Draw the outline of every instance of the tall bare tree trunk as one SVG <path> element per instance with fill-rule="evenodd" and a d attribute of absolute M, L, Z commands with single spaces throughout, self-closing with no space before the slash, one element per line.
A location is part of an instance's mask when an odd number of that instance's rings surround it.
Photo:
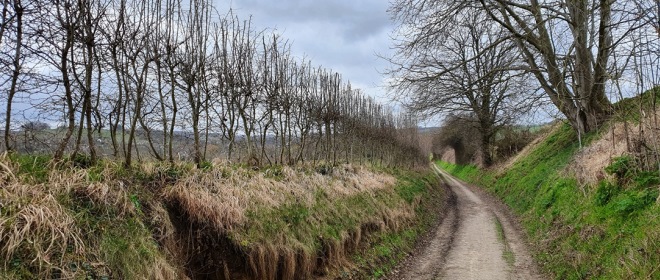
<path fill-rule="evenodd" d="M 12 64 L 13 67 L 12 72 L 10 88 L 8 93 L 6 110 L 5 129 L 4 133 L 5 149 L 10 152 L 13 149 L 10 136 L 11 124 L 11 119 L 13 99 L 17 91 L 18 80 L 21 72 L 21 67 L 23 31 L 23 19 L 24 9 L 21 0 L 14 0 L 13 4 L 16 20 L 16 46 Z"/>

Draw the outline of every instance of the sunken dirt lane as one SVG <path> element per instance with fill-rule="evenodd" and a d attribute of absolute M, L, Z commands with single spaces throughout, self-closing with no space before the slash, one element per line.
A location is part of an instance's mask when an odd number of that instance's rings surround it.
<path fill-rule="evenodd" d="M 543 279 L 528 252 L 519 229 L 512 219 L 508 209 L 498 201 L 480 190 L 474 189 L 460 182 L 434 165 L 435 170 L 451 190 L 450 203 L 443 221 L 435 230 L 424 244 L 423 249 L 412 256 L 397 269 L 390 279 L 419 279 L 423 280 L 448 279 Z"/>

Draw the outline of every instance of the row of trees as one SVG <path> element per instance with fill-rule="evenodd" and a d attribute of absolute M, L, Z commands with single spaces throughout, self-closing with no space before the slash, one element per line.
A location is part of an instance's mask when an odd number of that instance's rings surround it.
<path fill-rule="evenodd" d="M 497 131 L 506 124 L 545 102 L 551 103 L 580 135 L 595 130 L 613 114 L 611 99 L 638 94 L 660 83 L 659 67 L 660 61 L 660 4 L 653 0 L 535 0 L 531 1 L 513 0 L 452 1 L 446 0 L 396 0 L 389 11 L 399 24 L 394 45 L 397 53 L 390 59 L 395 65 L 391 72 L 394 89 L 408 93 L 406 102 L 413 110 L 432 114 L 439 113 L 468 114 L 480 131 L 485 164 L 491 163 L 489 150 Z"/>
<path fill-rule="evenodd" d="M 173 162 L 183 147 L 191 148 L 190 158 L 198 165 L 221 154 L 230 160 L 248 160 L 255 164 L 293 164 L 305 161 L 324 161 L 328 162 L 374 160 L 384 163 L 408 164 L 420 159 L 416 131 L 416 120 L 408 115 L 397 115 L 356 90 L 338 74 L 292 56 L 289 50 L 290 44 L 274 31 L 256 30 L 249 20 L 241 20 L 231 13 L 221 14 L 213 7 L 211 0 L 87 0 L 3 0 L 0 42 L 2 89 L 7 92 L 3 146 L 7 150 L 15 150 L 15 105 L 24 113 L 38 114 L 47 121 L 58 121 L 62 124 L 52 148 L 55 159 L 60 159 L 68 153 L 87 153 L 94 162 L 100 155 L 99 139 L 109 133 L 110 153 L 130 165 L 138 153 L 146 149 L 154 159 Z M 181 139 L 180 135 L 190 135 L 190 139 Z"/>

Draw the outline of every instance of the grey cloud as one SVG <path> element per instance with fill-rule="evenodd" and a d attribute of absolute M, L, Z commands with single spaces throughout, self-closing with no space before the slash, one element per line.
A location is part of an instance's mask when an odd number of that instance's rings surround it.
<path fill-rule="evenodd" d="M 390 27 L 391 23 L 386 12 L 388 5 L 388 1 L 378 0 L 361 1 L 353 0 L 320 1 L 316 0 L 295 0 L 283 1 L 261 0 L 245 0 L 243 1 L 236 1 L 232 5 L 236 8 L 255 15 L 259 21 L 269 21 L 280 25 L 284 23 L 319 22 L 330 22 L 341 28 L 343 37 L 348 40 L 353 40 L 372 35 Z"/>

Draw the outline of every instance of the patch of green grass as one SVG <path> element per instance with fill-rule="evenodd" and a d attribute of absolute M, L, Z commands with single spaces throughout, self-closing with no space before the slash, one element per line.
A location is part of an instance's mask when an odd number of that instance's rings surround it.
<path fill-rule="evenodd" d="M 509 266 L 513 265 L 515 261 L 515 257 L 513 253 L 508 245 L 505 235 L 503 227 L 499 219 L 495 218 L 495 225 L 498 238 L 498 240 L 502 243 L 504 247 L 503 254 L 502 256 Z"/>
<path fill-rule="evenodd" d="M 471 166 L 456 166 L 445 163 L 438 163 L 447 171 L 464 180 L 481 186 L 498 196 L 521 217 L 523 225 L 534 244 L 539 244 L 534 248 L 536 260 L 556 279 L 583 279 L 587 278 L 610 279 L 660 279 L 660 255 L 657 249 L 660 244 L 660 206 L 656 201 L 658 197 L 658 174 L 631 170 L 630 161 L 624 158 L 615 160 L 607 170 L 618 178 L 615 182 L 604 181 L 595 186 L 580 186 L 575 178 L 567 178 L 562 171 L 579 148 L 576 135 L 568 125 L 563 125 L 527 156 L 519 160 L 509 169 L 498 175 L 490 171 L 483 171 Z M 597 137 L 597 132 L 582 138 L 585 145 Z"/>
<path fill-rule="evenodd" d="M 412 203 L 415 198 L 428 192 L 428 185 L 434 183 L 432 179 L 426 178 L 416 178 L 404 177 L 408 180 L 404 180 L 395 187 L 396 193 L 408 203 Z"/>
<path fill-rule="evenodd" d="M 145 274 L 145 267 L 154 263 L 155 259 L 160 254 L 158 246 L 154 241 L 149 230 L 139 220 L 133 219 L 127 219 L 105 229 L 101 235 L 100 250 L 103 260 L 105 260 L 116 278 L 129 279 L 148 278 Z"/>
<path fill-rule="evenodd" d="M 113 209 L 76 196 L 61 197 L 59 201 L 73 213 L 78 227 L 85 229 L 86 233 L 83 240 L 86 244 L 93 245 L 92 249 L 98 259 L 83 259 L 79 262 L 73 264 L 79 269 L 86 269 L 87 275 L 93 279 L 144 279 L 149 278 L 147 267 L 153 266 L 158 258 L 165 260 L 163 253 L 153 238 L 151 230 L 145 223 L 146 218 L 141 211 L 142 207 L 140 197 L 152 198 L 136 192 L 129 196 L 129 200 L 139 209 L 136 215 L 121 216 Z M 94 267 L 89 263 L 100 261 L 104 267 Z"/>
<path fill-rule="evenodd" d="M 397 186 L 397 193 L 409 203 L 415 200 L 415 198 L 411 199 L 413 192 L 421 201 L 416 210 L 417 214 L 417 220 L 404 229 L 396 232 L 387 232 L 376 235 L 370 243 L 370 249 L 360 256 L 361 263 L 368 263 L 361 266 L 372 272 L 366 274 L 372 279 L 377 279 L 386 275 L 402 260 L 414 249 L 414 245 L 420 236 L 428 231 L 437 219 L 438 211 L 434 210 L 438 207 L 443 195 L 440 193 L 438 177 L 432 173 L 428 173 L 423 176 L 408 176 L 411 174 L 399 174 L 399 178 L 406 178 L 403 183 Z M 424 186 L 423 192 L 420 186 Z"/>
<path fill-rule="evenodd" d="M 370 268 L 371 273 L 367 274 L 373 279 L 377 279 L 386 275 L 402 260 L 403 260 L 414 247 L 416 240 L 424 231 L 427 228 L 423 225 L 396 232 L 390 232 L 378 234 L 372 238 L 371 247 L 360 257 L 365 259 L 361 262 L 366 263 L 365 267 Z"/>
<path fill-rule="evenodd" d="M 273 165 L 263 169 L 264 176 L 267 178 L 272 178 L 276 180 L 281 181 L 284 179 L 283 166 L 279 165 Z"/>
<path fill-rule="evenodd" d="M 645 92 L 636 97 L 626 98 L 613 105 L 616 111 L 614 118 L 615 121 L 628 121 L 639 122 L 641 115 L 641 109 L 646 110 L 654 110 L 653 106 L 658 104 L 660 101 L 660 86 L 656 86 L 656 87 Z"/>
<path fill-rule="evenodd" d="M 18 166 L 18 171 L 15 175 L 20 178 L 27 183 L 34 184 L 45 183 L 48 179 L 50 169 L 49 168 L 50 162 L 51 164 L 52 157 L 47 155 L 23 155 L 15 153 L 11 153 L 9 158 L 12 162 Z"/>

